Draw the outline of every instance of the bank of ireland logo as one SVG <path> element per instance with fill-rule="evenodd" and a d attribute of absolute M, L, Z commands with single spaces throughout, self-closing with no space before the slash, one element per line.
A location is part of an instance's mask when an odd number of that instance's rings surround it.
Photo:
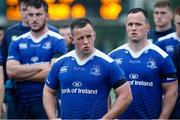
<path fill-rule="evenodd" d="M 76 81 L 71 84 L 75 87 L 81 87 L 82 86 L 82 82 L 78 81 Z"/>
<path fill-rule="evenodd" d="M 157 68 L 156 61 L 153 59 L 149 59 L 147 63 L 147 67 L 151 69 L 153 69 Z"/>
<path fill-rule="evenodd" d="M 138 74 L 134 73 L 130 74 L 129 77 L 130 79 L 134 79 L 134 80 L 139 78 Z"/>
<path fill-rule="evenodd" d="M 61 67 L 59 72 L 62 73 L 66 73 L 68 69 L 68 66 L 64 66 L 62 67 Z"/>
<path fill-rule="evenodd" d="M 43 44 L 42 48 L 46 49 L 50 49 L 51 47 L 51 42 L 47 42 Z"/>
<path fill-rule="evenodd" d="M 90 69 L 90 74 L 95 75 L 93 76 L 97 76 L 101 74 L 100 71 L 100 66 L 96 65 L 94 65 L 93 68 Z"/>

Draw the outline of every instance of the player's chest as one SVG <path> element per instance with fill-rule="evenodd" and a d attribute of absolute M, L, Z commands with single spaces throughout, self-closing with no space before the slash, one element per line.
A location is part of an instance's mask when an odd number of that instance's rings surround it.
<path fill-rule="evenodd" d="M 117 58 L 115 60 L 120 67 L 122 67 L 123 70 L 128 72 L 128 71 L 145 72 L 155 72 L 159 70 L 159 59 L 154 57 L 155 56 L 152 56 L 142 55 L 136 58 L 135 58 L 130 55 L 126 55 L 124 56 L 120 56 Z"/>
<path fill-rule="evenodd" d="M 18 49 L 20 54 L 24 55 L 39 54 L 43 54 L 41 53 L 45 54 L 49 54 L 47 53 L 51 52 L 52 48 L 52 42 L 48 41 L 44 41 L 46 42 L 33 43 L 35 42 L 22 42 L 18 44 Z"/>
<path fill-rule="evenodd" d="M 104 71 L 103 67 L 99 64 L 91 64 L 79 65 L 74 61 L 70 61 L 72 62 L 66 63 L 62 66 L 61 66 L 59 70 L 59 74 L 58 78 L 59 77 L 61 81 L 61 83 L 68 84 L 68 83 L 70 84 L 74 81 L 76 81 L 87 84 L 95 85 L 99 84 L 100 85 L 105 79 Z"/>

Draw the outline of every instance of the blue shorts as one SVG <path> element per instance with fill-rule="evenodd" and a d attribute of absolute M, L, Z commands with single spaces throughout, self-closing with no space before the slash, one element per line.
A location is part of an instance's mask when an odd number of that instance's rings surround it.
<path fill-rule="evenodd" d="M 47 115 L 44 109 L 42 101 L 41 103 L 29 104 L 30 105 L 23 104 L 12 102 L 13 103 L 8 103 L 8 106 L 9 110 L 7 114 L 7 118 L 10 119 L 48 119 Z"/>

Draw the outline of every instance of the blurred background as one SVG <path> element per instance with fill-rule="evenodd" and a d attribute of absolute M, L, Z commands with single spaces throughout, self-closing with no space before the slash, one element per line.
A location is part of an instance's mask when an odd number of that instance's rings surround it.
<path fill-rule="evenodd" d="M 52 24 L 58 28 L 64 25 L 68 25 L 71 24 L 72 20 L 79 17 L 85 17 L 90 19 L 94 25 L 97 35 L 96 44 L 95 44 L 97 48 L 106 53 L 110 52 L 113 48 L 114 49 L 120 45 L 124 44 L 127 40 L 125 26 L 125 21 L 126 15 L 129 9 L 136 7 L 140 7 L 143 8 L 148 11 L 149 14 L 151 27 L 154 27 L 153 20 L 152 15 L 153 17 L 153 7 L 154 3 L 158 0 L 45 0 L 48 2 L 49 8 L 49 12 L 50 16 L 49 23 Z M 19 11 L 18 0 L 0 0 L 0 24 L 4 29 L 20 20 L 21 18 Z M 172 3 L 174 9 L 179 6 L 180 6 L 180 0 L 170 0 Z"/>

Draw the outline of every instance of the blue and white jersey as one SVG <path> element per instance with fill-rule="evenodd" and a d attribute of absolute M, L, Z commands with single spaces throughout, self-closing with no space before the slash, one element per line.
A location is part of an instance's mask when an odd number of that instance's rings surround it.
<path fill-rule="evenodd" d="M 128 44 L 121 46 L 113 51 L 109 54 L 119 65 L 124 71 L 129 82 L 131 87 L 133 97 L 133 101 L 127 109 L 119 118 L 128 119 L 157 119 L 159 116 L 161 111 L 162 103 L 162 98 L 163 90 L 161 86 L 162 83 L 168 83 L 172 82 L 176 80 L 175 75 L 176 70 L 170 58 L 167 53 L 166 53 L 158 47 L 156 45 L 149 43 L 146 47 L 141 50 L 138 54 L 136 54 L 129 48 Z M 171 76 L 174 75 L 173 77 Z"/>
<path fill-rule="evenodd" d="M 9 49 L 8 60 L 16 60 L 20 62 L 22 64 L 33 64 L 50 63 L 52 58 L 57 54 L 65 54 L 66 50 L 67 50 L 65 42 L 62 36 L 52 31 L 48 31 L 48 32 L 38 39 L 33 38 L 33 37 L 30 32 L 27 33 L 22 35 L 16 39 L 17 40 L 11 42 Z M 17 92 L 21 102 L 24 103 L 28 103 L 39 102 L 41 99 L 42 101 L 42 92 L 44 84 L 43 82 L 34 82 L 30 80 L 29 81 L 19 82 L 17 82 Z"/>
<path fill-rule="evenodd" d="M 160 47 L 162 49 L 167 53 L 169 54 L 172 59 L 172 57 L 173 53 L 176 46 L 177 45 L 180 43 L 180 38 L 178 38 L 176 32 L 175 32 L 173 33 L 172 33 L 158 39 L 158 42 L 156 42 L 156 45 Z"/>
<path fill-rule="evenodd" d="M 120 67 L 116 63 L 113 59 L 96 49 L 94 53 L 86 59 L 82 61 L 77 57 L 75 50 L 72 51 L 59 58 L 50 71 L 46 81 L 46 85 L 52 89 L 59 90 L 61 91 L 60 97 L 61 101 L 61 111 L 59 111 L 59 116 L 64 119 L 94 119 L 101 118 L 107 111 L 107 99 L 110 91 L 112 87 L 116 88 L 125 83 L 126 82 L 124 73 Z"/>

